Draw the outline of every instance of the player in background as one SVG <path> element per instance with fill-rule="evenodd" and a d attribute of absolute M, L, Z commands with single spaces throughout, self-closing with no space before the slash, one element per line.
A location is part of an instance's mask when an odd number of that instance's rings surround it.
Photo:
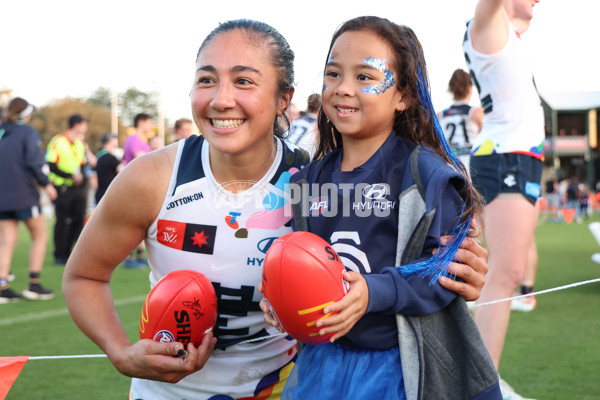
<path fill-rule="evenodd" d="M 191 97 L 193 119 L 204 136 L 192 136 L 133 160 L 113 181 L 83 232 L 67 265 L 63 280 L 63 292 L 72 317 L 82 331 L 99 346 L 122 374 L 132 377 L 131 398 L 160 399 L 185 398 L 197 400 L 223 398 L 278 399 L 296 355 L 296 342 L 284 336 L 272 337 L 276 331 L 265 323 L 259 304 L 262 297 L 257 288 L 261 281 L 264 256 L 271 242 L 292 230 L 284 211 L 286 185 L 291 175 L 308 161 L 307 153 L 284 143 L 282 134 L 289 126 L 287 111 L 294 93 L 294 55 L 286 40 L 270 25 L 250 20 L 236 20 L 222 23 L 205 38 L 197 54 Z M 109 284 L 115 268 L 143 239 L 148 246 L 151 286 L 172 270 L 193 269 L 203 273 L 214 285 L 218 301 L 218 322 L 213 334 L 207 334 L 199 348 L 188 343 L 186 358 L 174 357 L 183 346 L 181 342 L 159 343 L 148 339 L 130 342 L 113 302 Z M 465 266 L 456 264 L 458 274 L 468 283 L 452 281 L 444 284 L 468 298 L 477 298 L 486 270 L 484 249 L 466 240 Z"/>
<path fill-rule="evenodd" d="M 462 69 L 456 69 L 453 73 L 449 81 L 448 90 L 453 96 L 453 104 L 439 113 L 439 120 L 447 140 L 450 145 L 453 152 L 463 164 L 469 173 L 469 168 L 470 154 L 474 138 L 480 131 L 482 127 L 484 116 L 484 112 L 482 107 L 474 107 L 469 105 L 473 92 L 473 85 L 470 75 Z"/>
<path fill-rule="evenodd" d="M 304 346 L 282 395 L 282 399 L 404 399 L 409 398 L 500 399 L 498 376 L 464 300 L 437 283 L 437 278 L 445 272 L 469 229 L 472 216 L 481 208 L 478 197 L 445 140 L 430 99 L 425 58 L 419 41 L 411 29 L 378 17 L 358 17 L 344 23 L 333 36 L 325 66 L 322 97 L 323 111 L 319 116 L 319 143 L 316 160 L 292 177 L 292 184 L 307 192 L 299 198 L 308 198 L 305 210 L 314 210 L 310 202 L 328 199 L 323 212 L 309 212 L 303 222 L 294 214 L 295 228 L 315 233 L 330 243 L 346 267 L 345 278 L 350 284 L 348 295 L 323 309 L 323 317 L 316 322 L 321 334 L 335 333 L 327 344 Z M 441 244 L 441 236 L 453 234 L 455 238 L 433 257 L 433 253 Z M 267 312 L 264 319 L 279 326 Z M 328 190 L 335 184 L 344 184 L 335 190 Z"/>
<path fill-rule="evenodd" d="M 544 115 L 539 95 L 535 86 L 532 69 L 525 46 L 520 38 L 528 29 L 533 16 L 533 8 L 540 0 L 480 0 L 476 6 L 474 18 L 468 22 L 463 44 L 463 48 L 472 79 L 478 90 L 485 115 L 483 127 L 473 144 L 470 168 L 472 182 L 487 202 L 482 217 L 484 235 L 488 250 L 490 270 L 480 301 L 486 302 L 512 296 L 522 281 L 530 255 L 534 254 L 534 234 L 538 219 L 537 199 L 541 194 L 541 177 L 543 165 Z M 499 367 L 510 315 L 510 301 L 474 309 L 474 318 L 497 368 Z M 504 398 L 517 399 L 522 398 L 507 384 L 501 380 Z"/>

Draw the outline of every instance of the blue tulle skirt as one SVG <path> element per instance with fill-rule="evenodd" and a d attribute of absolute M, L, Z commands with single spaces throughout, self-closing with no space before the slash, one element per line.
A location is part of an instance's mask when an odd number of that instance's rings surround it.
<path fill-rule="evenodd" d="M 307 344 L 301 352 L 299 357 L 285 386 L 281 400 L 298 400 L 317 399 L 321 400 L 370 399 L 405 400 L 405 396 L 400 357 L 398 348 L 382 351 L 375 351 L 359 349 L 354 349 L 334 343 L 313 346 Z"/>

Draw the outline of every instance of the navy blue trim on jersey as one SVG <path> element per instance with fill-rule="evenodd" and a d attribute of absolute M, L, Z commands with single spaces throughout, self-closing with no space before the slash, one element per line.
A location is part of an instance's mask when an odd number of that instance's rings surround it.
<path fill-rule="evenodd" d="M 398 345 L 395 313 L 407 315 L 420 315 L 429 314 L 444 308 L 456 297 L 456 293 L 447 290 L 440 285 L 429 286 L 429 280 L 415 276 L 405 280 L 395 266 L 398 230 L 398 200 L 405 189 L 405 173 L 410 163 L 410 156 L 416 145 L 401 138 L 392 132 L 380 149 L 363 165 L 351 171 L 340 171 L 342 150 L 334 151 L 321 160 L 315 161 L 292 177 L 292 182 L 307 180 L 308 201 L 324 199 L 323 193 L 313 193 L 312 184 L 317 183 L 319 187 L 331 183 L 336 185 L 364 183 L 372 188 L 379 184 L 389 184 L 389 192 L 379 198 L 379 205 L 387 204 L 390 210 L 389 215 L 384 217 L 376 216 L 361 217 L 356 213 L 367 206 L 375 207 L 375 201 L 369 202 L 365 195 L 353 190 L 339 190 L 327 199 L 330 209 L 336 199 L 339 205 L 346 199 L 351 199 L 350 214 L 344 216 L 342 209 L 335 215 L 324 216 L 324 212 L 309 213 L 307 220 L 307 229 L 327 240 L 338 253 L 347 268 L 357 270 L 364 275 L 369 287 L 369 305 L 366 313 L 339 343 L 353 347 L 381 350 L 388 349 Z M 453 179 L 461 176 L 438 156 L 429 151 L 427 159 L 434 163 L 431 174 L 423 176 L 427 209 L 436 211 L 427 234 L 423 249 L 415 262 L 431 258 L 432 250 L 440 246 L 439 237 L 454 230 L 463 202 L 458 192 L 464 181 Z"/>
<path fill-rule="evenodd" d="M 202 164 L 202 145 L 205 141 L 204 137 L 194 135 L 185 139 L 184 147 L 181 155 L 181 159 L 179 163 L 179 168 L 177 173 L 176 184 L 173 190 L 173 195 L 176 191 L 177 187 L 186 183 L 194 181 L 205 177 L 205 173 Z"/>

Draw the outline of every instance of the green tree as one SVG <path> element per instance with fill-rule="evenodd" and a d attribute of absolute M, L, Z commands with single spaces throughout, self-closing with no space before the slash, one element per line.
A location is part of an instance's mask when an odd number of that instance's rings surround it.
<path fill-rule="evenodd" d="M 44 149 L 53 137 L 64 132 L 68 129 L 68 120 L 70 116 L 76 113 L 80 114 L 88 120 L 88 133 L 86 134 L 85 141 L 94 153 L 100 148 L 100 140 L 103 134 L 111 131 L 111 115 L 110 110 L 103 106 L 92 104 L 86 101 L 67 97 L 62 99 L 55 100 L 39 108 L 32 116 L 30 123 L 34 127 L 40 132 Z M 119 123 L 119 143 L 124 143 L 126 132 L 123 126 Z"/>
<path fill-rule="evenodd" d="M 133 126 L 134 117 L 139 113 L 147 113 L 156 119 L 158 115 L 159 105 L 159 96 L 156 91 L 144 92 L 134 87 L 130 87 L 124 92 L 119 95 L 119 115 L 125 126 Z"/>

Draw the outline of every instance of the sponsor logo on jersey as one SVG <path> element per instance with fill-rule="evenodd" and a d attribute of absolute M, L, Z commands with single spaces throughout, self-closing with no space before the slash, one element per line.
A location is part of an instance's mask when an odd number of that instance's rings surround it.
<path fill-rule="evenodd" d="M 517 181 L 514 174 L 510 173 L 508 173 L 505 178 L 504 180 L 504 184 L 508 187 L 512 187 L 516 185 L 517 183 Z"/>
<path fill-rule="evenodd" d="M 162 220 L 157 221 L 158 232 L 157 237 L 158 242 L 168 247 L 179 250 L 205 254 L 213 254 L 217 227 L 212 225 L 193 224 L 176 221 Z"/>
<path fill-rule="evenodd" d="M 329 198 L 327 197 L 320 197 L 310 201 L 309 210 L 310 214 L 315 215 L 321 214 L 322 212 L 327 210 L 329 205 Z"/>
<path fill-rule="evenodd" d="M 229 227 L 236 230 L 240 227 L 236 219 L 241 216 L 241 213 L 237 212 L 229 212 L 229 215 L 226 216 L 225 219 L 226 222 Z"/>
<path fill-rule="evenodd" d="M 267 237 L 269 238 L 265 238 L 258 242 L 257 247 L 257 249 L 263 253 L 264 254 L 266 254 L 270 248 L 272 244 L 277 238 L 278 237 Z"/>
<path fill-rule="evenodd" d="M 390 188 L 388 184 L 384 183 L 378 183 L 374 184 L 370 184 L 362 187 L 362 191 L 363 201 L 357 201 L 352 205 L 353 209 L 357 214 L 357 216 L 367 216 L 371 214 L 371 210 L 375 210 L 375 215 L 383 217 L 388 216 L 390 210 L 395 208 L 396 202 L 388 200 L 386 198 L 390 193 Z"/>
<path fill-rule="evenodd" d="M 199 192 L 192 195 L 185 196 L 181 198 L 175 200 L 166 205 L 166 210 L 168 210 L 172 209 L 181 205 L 184 205 L 203 199 L 204 197 L 202 192 Z"/>
<path fill-rule="evenodd" d="M 160 330 L 162 331 L 157 332 L 155 336 L 154 335 L 154 340 L 158 342 L 172 342 L 176 341 L 174 336 L 170 331 L 166 330 Z"/>
<path fill-rule="evenodd" d="M 377 200 L 383 200 L 389 193 L 389 185 L 381 183 L 377 184 L 374 184 L 366 186 L 362 189 L 363 196 L 368 199 Z"/>

